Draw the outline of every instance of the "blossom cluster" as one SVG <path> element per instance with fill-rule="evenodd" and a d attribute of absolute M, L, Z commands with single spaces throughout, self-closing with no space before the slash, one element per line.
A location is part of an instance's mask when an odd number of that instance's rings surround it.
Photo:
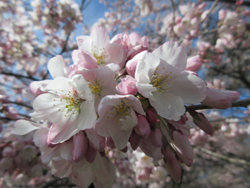
<path fill-rule="evenodd" d="M 125 153 L 130 146 L 133 150 L 139 149 L 154 160 L 164 160 L 164 166 L 175 181 L 180 183 L 181 175 L 181 162 L 191 167 L 193 160 L 193 150 L 189 141 L 190 133 L 188 127 L 191 123 L 186 110 L 188 110 L 195 124 L 205 131 L 209 135 L 213 135 L 213 128 L 202 113 L 196 112 L 187 106 L 201 102 L 212 107 L 229 108 L 232 101 L 237 100 L 239 96 L 238 92 L 226 91 L 220 91 L 213 88 L 208 88 L 205 83 L 195 72 L 200 65 L 199 56 L 188 58 L 185 49 L 176 42 L 166 42 L 152 52 L 148 51 L 149 40 L 146 36 L 140 37 L 137 33 L 127 34 L 119 34 L 110 40 L 108 33 L 103 27 L 94 27 L 90 35 L 77 36 L 78 49 L 72 52 L 73 65 L 67 66 L 62 56 L 53 57 L 48 63 L 48 67 L 52 80 L 35 81 L 30 84 L 29 89 L 30 97 L 32 94 L 34 112 L 30 114 L 33 122 L 20 120 L 15 123 L 14 134 L 24 135 L 35 130 L 33 141 L 40 150 L 43 163 L 50 165 L 53 175 L 61 177 L 70 177 L 78 187 L 87 187 L 93 182 L 96 187 L 111 187 L 115 179 L 115 167 L 112 160 L 106 155 L 109 150 L 117 149 Z"/>
<path fill-rule="evenodd" d="M 33 140 L 33 133 L 26 134 L 25 136 L 13 135 L 12 133 L 13 127 L 10 125 L 1 132 L 0 147 L 0 173 L 1 177 L 0 182 L 0 187 L 11 187 L 24 185 L 28 185 L 32 186 L 36 184 L 42 183 L 51 179 L 48 172 L 49 168 L 45 165 L 42 162 L 39 149 L 34 145 Z"/>

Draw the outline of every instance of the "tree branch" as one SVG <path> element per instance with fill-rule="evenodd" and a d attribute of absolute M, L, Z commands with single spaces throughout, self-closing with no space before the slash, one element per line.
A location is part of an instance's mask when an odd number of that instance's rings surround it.
<path fill-rule="evenodd" d="M 249 104 L 250 106 L 250 99 L 242 99 L 244 100 L 240 100 L 232 102 L 232 106 L 230 107 L 246 107 L 246 109 Z M 198 110 L 209 109 L 213 109 L 215 108 L 211 107 L 201 104 L 196 105 L 186 106 L 187 111 L 189 110 L 187 109 Z"/>
<path fill-rule="evenodd" d="M 236 4 L 236 0 L 219 0 L 219 2 L 231 4 Z M 250 6 L 250 2 L 249 1 L 245 1 L 240 5 Z M 214 0 L 204 0 L 207 1 L 216 1 Z"/>
<path fill-rule="evenodd" d="M 30 106 L 23 103 L 13 102 L 15 101 L 9 101 L 8 103 L 19 105 L 30 109 L 32 109 L 34 108 Z"/>
<path fill-rule="evenodd" d="M 243 159 L 238 159 L 229 157 L 225 155 L 213 152 L 204 148 L 198 147 L 199 146 L 194 146 L 194 148 L 202 152 L 215 157 L 229 162 L 237 164 L 246 165 L 250 167 L 250 162 Z"/>
<path fill-rule="evenodd" d="M 2 71 L 0 74 L 2 74 L 16 77 L 17 78 L 24 78 L 36 81 L 41 81 L 38 79 L 34 78 L 30 76 L 27 76 L 16 74 L 9 72 Z"/>

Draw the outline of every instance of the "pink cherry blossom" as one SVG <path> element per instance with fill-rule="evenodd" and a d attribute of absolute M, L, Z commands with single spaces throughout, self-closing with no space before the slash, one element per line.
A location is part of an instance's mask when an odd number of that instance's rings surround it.
<path fill-rule="evenodd" d="M 85 51 L 90 54 L 95 58 L 96 62 L 99 66 L 111 63 L 113 63 L 117 64 L 122 68 L 124 64 L 123 57 L 124 57 L 124 53 L 123 46 L 120 44 L 114 43 L 110 43 L 110 39 L 108 33 L 104 28 L 100 27 L 95 27 L 91 32 L 90 36 L 85 36 L 85 35 L 77 37 L 77 42 L 79 49 Z"/>
<path fill-rule="evenodd" d="M 159 115 L 170 120 L 172 119 L 176 121 L 180 119 L 180 116 L 184 114 L 185 110 L 184 103 L 194 104 L 200 102 L 205 98 L 204 92 L 206 88 L 204 82 L 200 78 L 185 71 L 187 58 L 184 50 L 182 47 L 178 47 L 178 43 L 167 42 L 153 52 L 146 55 L 145 60 L 138 63 L 135 75 L 135 79 L 137 80 L 137 84 L 138 92 L 144 96 L 144 97 L 149 99 L 150 103 L 156 110 Z"/>
<path fill-rule="evenodd" d="M 131 95 L 108 95 L 101 100 L 98 110 L 99 118 L 96 122 L 95 126 L 97 133 L 103 136 L 112 138 L 115 144 L 118 149 L 122 149 L 126 147 L 129 138 L 132 132 L 133 128 L 138 122 L 137 115 L 136 117 L 136 112 L 140 114 L 144 114 L 144 110 L 142 108 L 140 101 L 135 97 Z"/>
<path fill-rule="evenodd" d="M 88 85 L 88 84 L 81 75 L 75 75 L 70 79 L 63 77 L 57 77 L 46 86 L 45 90 L 47 93 L 39 95 L 35 100 L 33 106 L 35 111 L 32 115 L 35 120 L 48 119 L 52 124 L 50 128 L 49 138 L 50 142 L 55 144 L 58 143 L 63 142 L 81 130 L 87 129 L 93 127 L 96 117 L 96 113 L 94 107 L 94 98 Z"/>

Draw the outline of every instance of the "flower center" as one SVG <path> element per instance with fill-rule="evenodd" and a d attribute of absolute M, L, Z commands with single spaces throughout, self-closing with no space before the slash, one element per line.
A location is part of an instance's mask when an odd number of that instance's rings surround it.
<path fill-rule="evenodd" d="M 103 88 L 96 80 L 95 82 L 89 83 L 89 87 L 92 93 L 92 94 L 96 95 L 101 96 L 101 92 Z"/>
<path fill-rule="evenodd" d="M 66 109 L 66 113 L 73 111 L 72 114 L 76 114 L 75 113 L 76 110 L 79 114 L 81 110 L 81 104 L 85 101 L 87 100 L 78 97 L 77 91 L 73 88 L 73 92 L 69 91 L 65 91 L 63 90 L 60 91 L 64 93 L 58 96 L 60 96 L 61 97 L 60 102 L 66 103 L 65 107 Z M 55 104 L 52 106 L 56 106 Z M 61 109 L 58 110 L 61 111 Z M 54 101 L 56 101 L 55 99 Z"/>
<path fill-rule="evenodd" d="M 115 118 L 113 119 L 119 120 L 121 117 L 126 116 L 131 116 L 131 111 L 130 107 L 127 103 L 129 102 L 125 101 L 121 101 L 118 105 L 114 105 L 111 111 L 110 110 L 110 115 L 111 115 Z M 109 116 L 106 118 L 109 119 Z"/>
<path fill-rule="evenodd" d="M 170 88 L 173 83 L 173 81 L 169 82 L 172 83 L 168 85 L 168 88 L 167 86 L 167 82 L 171 80 L 172 78 L 172 76 L 169 76 L 173 73 L 170 72 L 168 76 L 167 74 L 161 75 L 163 74 L 157 74 L 152 76 L 150 84 L 151 84 L 156 88 L 156 92 L 161 93 L 163 93 L 166 89 L 169 90 L 170 90 Z"/>
<path fill-rule="evenodd" d="M 63 98 L 67 104 L 65 107 L 67 110 L 67 112 L 72 111 L 74 108 L 79 114 L 81 110 L 80 106 L 81 104 L 81 103 L 85 101 L 86 100 L 76 97 L 78 98 L 70 97 L 67 97 Z"/>
<path fill-rule="evenodd" d="M 96 58 L 97 62 L 98 65 L 106 63 L 103 61 L 103 59 L 105 56 L 106 51 L 105 50 L 104 48 L 100 50 L 101 52 L 99 54 L 95 51 L 97 51 L 95 46 L 94 49 L 92 52 L 94 57 Z"/>

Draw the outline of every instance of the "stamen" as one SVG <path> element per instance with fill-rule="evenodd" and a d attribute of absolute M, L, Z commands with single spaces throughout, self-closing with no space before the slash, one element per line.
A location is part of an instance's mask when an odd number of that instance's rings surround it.
<path fill-rule="evenodd" d="M 125 101 L 121 101 L 118 105 L 114 105 L 113 108 L 110 113 L 112 115 L 114 115 L 114 120 L 117 120 L 117 123 L 119 123 L 119 119 L 124 116 L 131 116 L 131 114 L 130 105 L 126 104 L 129 102 Z M 108 120 L 108 117 L 107 118 Z"/>
<path fill-rule="evenodd" d="M 103 88 L 97 81 L 95 82 L 89 83 L 89 87 L 91 90 L 92 94 L 96 95 L 101 96 L 101 92 Z"/>
<path fill-rule="evenodd" d="M 161 75 L 163 74 L 157 74 L 152 76 L 150 84 L 151 84 L 156 88 L 156 92 L 161 93 L 162 93 L 164 92 L 164 88 L 168 90 L 170 90 L 169 84 L 167 84 L 167 81 L 173 77 L 171 76 L 166 75 L 168 74 Z M 170 83 L 171 84 L 170 87 L 173 83 L 173 82 L 172 80 Z M 164 67 L 161 69 L 165 69 Z M 170 74 L 173 72 L 168 73 Z M 165 86 L 169 85 L 168 86 L 168 87 Z"/>

